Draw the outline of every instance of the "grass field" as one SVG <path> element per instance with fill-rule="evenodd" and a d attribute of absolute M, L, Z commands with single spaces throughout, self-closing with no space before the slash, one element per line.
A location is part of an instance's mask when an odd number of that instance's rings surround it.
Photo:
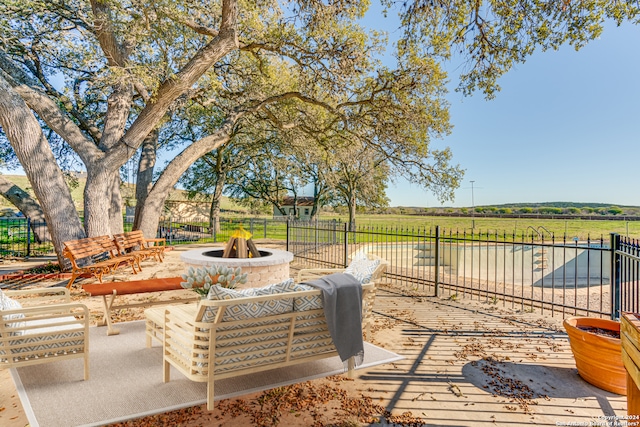
<path fill-rule="evenodd" d="M 471 233 L 474 224 L 474 233 L 482 233 L 515 235 L 520 237 L 523 233 L 527 236 L 534 235 L 544 235 L 545 240 L 550 239 L 550 234 L 554 235 L 556 240 L 566 238 L 570 241 L 576 237 L 581 240 L 603 238 L 608 241 L 612 232 L 632 238 L 640 238 L 640 221 L 604 220 L 569 220 L 535 219 L 487 218 L 471 218 L 431 216 L 395 215 L 357 215 L 357 225 L 383 228 L 387 227 L 418 228 L 434 228 L 439 225 L 442 232 L 464 232 Z M 335 218 L 345 221 L 345 217 L 331 216 L 321 216 L 324 220 Z"/>
<path fill-rule="evenodd" d="M 499 240 L 510 240 L 514 237 L 519 241 L 524 234 L 526 240 L 530 240 L 532 235 L 537 240 L 550 241 L 552 234 L 557 243 L 565 239 L 570 243 L 576 238 L 581 241 L 602 239 L 607 243 L 612 232 L 635 239 L 640 239 L 640 221 L 590 220 L 516 219 L 490 218 L 470 218 L 431 216 L 397 215 L 367 215 L 357 215 L 356 222 L 357 227 L 371 228 L 375 231 L 383 232 L 387 229 L 391 235 L 403 230 L 412 233 L 435 233 L 435 227 L 439 226 L 442 233 L 472 233 L 472 224 L 474 235 L 493 236 L 497 233 Z M 221 235 L 229 234 L 241 224 L 248 230 L 251 223 L 250 217 L 234 217 L 230 223 L 228 218 L 223 216 Z M 286 238 L 286 227 L 284 223 L 277 224 L 270 221 L 267 230 L 269 238 Z M 264 228 L 262 221 L 254 221 L 254 237 L 259 238 L 263 237 Z M 319 220 L 326 221 L 335 220 L 344 222 L 348 219 L 344 216 L 323 214 Z M 208 223 L 192 223 L 207 227 Z M 339 225 L 337 229 L 342 229 L 343 225 Z"/>
<path fill-rule="evenodd" d="M 576 237 L 582 241 L 588 238 L 597 239 L 603 238 L 608 241 L 610 233 L 614 232 L 624 236 L 640 239 L 640 221 L 608 220 L 569 220 L 535 219 L 487 218 L 427 216 L 407 215 L 381 215 L 359 214 L 356 219 L 358 226 L 366 226 L 382 228 L 403 228 L 408 229 L 415 228 L 434 228 L 439 225 L 443 232 L 464 232 L 471 233 L 473 227 L 473 233 L 508 235 L 543 235 L 546 241 L 552 233 L 558 241 L 566 236 L 567 240 L 572 240 Z M 82 196 L 85 180 L 81 178 L 77 188 L 72 189 L 72 196 L 78 209 L 82 210 Z M 26 176 L 14 175 L 5 175 L 5 177 L 31 193 L 30 186 Z M 221 208 L 228 210 L 243 210 L 225 196 Z M 334 219 L 346 221 L 348 217 L 323 213 L 320 217 L 321 221 Z M 186 200 L 185 191 L 175 190 L 170 198 L 176 200 Z M 0 208 L 13 207 L 5 198 L 0 198 Z"/>

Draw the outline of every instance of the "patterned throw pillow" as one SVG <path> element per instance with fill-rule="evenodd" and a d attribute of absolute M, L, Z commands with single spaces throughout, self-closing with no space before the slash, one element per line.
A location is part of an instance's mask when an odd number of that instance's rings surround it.
<path fill-rule="evenodd" d="M 363 251 L 358 251 L 350 255 L 350 257 L 351 261 L 362 260 L 368 260 L 367 253 Z"/>
<path fill-rule="evenodd" d="M 298 312 L 323 308 L 322 295 L 318 294 L 319 295 L 314 295 L 294 298 L 294 311 Z M 302 284 L 295 285 L 296 291 L 304 291 L 315 290 L 316 288 L 308 285 Z"/>
<path fill-rule="evenodd" d="M 285 313 L 293 310 L 293 298 L 284 298 L 252 303 L 232 305 L 227 307 L 223 316 L 223 321 L 243 320 L 253 318 L 257 318 Z M 288 279 L 282 282 L 273 284 L 260 288 L 251 288 L 238 290 L 225 288 L 218 285 L 211 286 L 208 296 L 209 300 L 223 300 L 276 294 L 295 291 L 295 287 L 293 279 Z M 212 321 L 215 316 L 215 309 L 208 309 L 203 316 L 203 322 Z"/>
<path fill-rule="evenodd" d="M 234 289 L 226 288 L 217 284 L 212 286 L 211 285 L 207 298 L 211 300 L 223 300 L 232 299 L 255 296 L 255 289 L 253 288 L 242 289 L 238 290 Z"/>
<path fill-rule="evenodd" d="M 293 292 L 297 290 L 293 279 L 290 278 L 278 283 L 272 284 L 259 288 L 254 288 L 256 296 L 276 294 L 280 293 L 289 292 Z"/>
<path fill-rule="evenodd" d="M 9 310 L 13 310 L 22 308 L 22 305 L 18 301 L 6 296 L 0 289 L 0 311 Z M 3 320 L 7 320 L 22 319 L 25 317 L 23 313 L 16 313 L 9 315 L 3 315 Z M 23 326 L 25 322 L 15 322 L 8 324 L 8 327 L 15 328 Z M 9 334 L 12 336 L 22 335 L 22 331 Z"/>
<path fill-rule="evenodd" d="M 376 269 L 380 264 L 380 259 L 373 260 L 365 259 L 354 259 L 345 270 L 345 272 L 354 276 L 361 284 L 365 284 L 370 282 L 372 275 Z"/>

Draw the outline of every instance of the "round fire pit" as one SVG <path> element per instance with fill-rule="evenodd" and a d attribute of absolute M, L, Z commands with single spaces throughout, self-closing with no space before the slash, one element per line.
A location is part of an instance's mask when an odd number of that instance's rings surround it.
<path fill-rule="evenodd" d="M 209 267 L 214 265 L 219 266 L 225 266 L 231 268 L 241 267 L 243 273 L 247 273 L 247 283 L 239 287 L 253 287 L 262 286 L 283 281 L 289 278 L 289 265 L 293 258 L 293 253 L 277 249 L 265 248 L 257 248 L 261 256 L 254 258 L 223 258 L 222 256 L 224 249 L 210 248 L 202 248 L 184 252 L 180 257 L 187 267 L 191 266 L 197 268 L 205 266 Z"/>

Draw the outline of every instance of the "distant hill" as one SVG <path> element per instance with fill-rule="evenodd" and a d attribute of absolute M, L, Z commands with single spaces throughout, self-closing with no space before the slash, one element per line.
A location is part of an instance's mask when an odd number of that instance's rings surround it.
<path fill-rule="evenodd" d="M 520 203 L 493 205 L 481 205 L 473 207 L 435 207 L 431 208 L 411 207 L 401 207 L 381 209 L 382 213 L 396 213 L 420 215 L 439 215 L 462 216 L 480 215 L 487 216 L 554 216 L 583 217 L 587 218 L 616 216 L 621 217 L 640 217 L 640 206 L 613 205 L 602 203 L 562 202 L 546 202 L 542 203 Z"/>
<path fill-rule="evenodd" d="M 559 215 L 582 216 L 640 216 L 640 206 L 616 205 L 588 202 L 573 202 L 560 201 L 556 202 L 515 203 L 495 205 L 481 205 L 472 207 L 407 207 L 403 206 L 371 209 L 363 209 L 370 214 L 381 214 L 448 215 L 465 216 L 473 214 L 481 214 L 489 216 L 498 215 Z M 72 197 L 78 210 L 82 210 L 83 193 L 86 177 L 82 174 L 76 175 L 77 186 L 71 188 Z M 2 175 L 7 179 L 33 195 L 27 177 L 23 175 Z M 229 212 L 245 212 L 246 208 L 239 206 L 226 197 L 223 197 L 222 210 Z M 124 184 L 122 188 L 122 197 L 126 203 L 132 203 L 134 198 L 134 185 Z M 188 201 L 187 192 L 183 190 L 171 190 L 167 201 Z M 0 196 L 0 209 L 7 208 L 15 208 L 5 199 Z M 199 199 L 199 203 L 209 203 L 209 196 L 204 196 Z M 327 207 L 331 212 L 341 210 Z"/>
<path fill-rule="evenodd" d="M 70 183 L 71 195 L 77 210 L 83 210 L 83 194 L 86 181 L 86 177 L 83 173 L 75 176 L 76 184 Z M 34 196 L 30 183 L 25 175 L 3 175 L 4 178 L 12 182 L 33 196 Z M 173 189 L 166 200 L 179 201 L 188 201 L 187 192 L 183 190 L 177 190 Z M 127 199 L 134 200 L 134 186 L 130 184 L 123 184 L 121 189 L 124 202 L 127 203 Z M 222 210 L 237 211 L 241 211 L 245 209 L 239 206 L 226 197 L 223 197 L 222 206 Z M 0 196 L 0 209 L 5 208 L 15 208 L 11 203 L 4 198 Z M 209 198 L 203 197 L 200 201 L 204 203 L 208 203 Z"/>
<path fill-rule="evenodd" d="M 540 203 L 516 203 L 497 205 L 492 205 L 499 208 L 504 207 L 516 208 L 529 207 L 549 207 L 572 208 L 570 207 L 581 208 L 585 207 L 594 208 L 604 208 L 613 206 L 617 206 L 621 208 L 640 208 L 639 206 L 618 205 L 614 205 L 602 203 L 573 202 L 572 202 L 544 202 Z M 487 207 L 491 205 L 486 205 Z"/>

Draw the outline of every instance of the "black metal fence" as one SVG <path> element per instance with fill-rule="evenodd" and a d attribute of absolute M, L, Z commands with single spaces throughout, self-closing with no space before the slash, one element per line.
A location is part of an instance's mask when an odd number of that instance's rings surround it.
<path fill-rule="evenodd" d="M 350 257 L 357 252 L 374 253 L 390 262 L 385 278 L 404 289 L 419 289 L 440 297 L 481 299 L 489 303 L 506 305 L 523 310 L 539 310 L 554 313 L 607 316 L 618 318 L 621 311 L 640 312 L 640 242 L 613 234 L 607 239 L 568 240 L 551 237 L 545 239 L 545 234 L 521 235 L 445 230 L 438 228 L 359 227 L 336 221 L 306 222 L 275 219 L 236 217 L 222 219 L 215 225 L 162 221 L 158 229 L 158 235 L 167 238 L 167 244 L 225 242 L 240 225 L 258 239 L 286 240 L 287 249 L 295 255 L 294 261 L 300 266 L 341 267 L 348 265 Z M 53 253 L 53 248 L 44 223 L 37 223 L 27 218 L 0 218 L 0 258 L 33 256 Z"/>
<path fill-rule="evenodd" d="M 213 226 L 203 222 L 180 222 L 169 220 L 162 220 L 159 225 L 157 236 L 166 238 L 169 245 L 176 245 L 190 243 L 227 242 L 231 234 L 241 226 L 257 238 L 286 240 L 286 218 L 276 219 L 236 217 L 234 218 L 223 218 Z M 54 248 L 48 234 L 46 223 L 33 221 L 29 218 L 0 218 L 0 259 L 14 257 L 21 258 L 54 253 Z M 124 227 L 125 231 L 131 230 L 133 223 L 125 221 Z"/>
<path fill-rule="evenodd" d="M 287 218 L 278 219 L 237 217 L 233 218 L 221 218 L 212 226 L 207 223 L 186 223 L 167 220 L 160 221 L 157 236 L 167 239 L 167 243 L 171 245 L 199 242 L 201 243 L 214 242 L 226 242 L 234 231 L 241 227 L 250 232 L 254 239 L 272 239 L 285 240 L 287 229 Z"/>
<path fill-rule="evenodd" d="M 388 281 L 405 289 L 418 288 L 431 294 L 454 299 L 462 297 L 480 299 L 490 304 L 508 305 L 526 311 L 537 310 L 566 315 L 590 315 L 618 317 L 618 306 L 627 311 L 638 311 L 638 262 L 640 253 L 637 242 L 630 242 L 612 251 L 613 244 L 620 238 L 577 240 L 546 238 L 541 234 L 517 236 L 509 234 L 444 231 L 440 229 L 353 227 L 337 223 L 290 223 L 287 243 L 288 251 L 293 252 L 296 260 L 306 265 L 334 267 L 347 265 L 351 256 L 358 252 L 373 253 L 389 261 L 390 265 L 385 276 Z M 615 277 L 621 277 L 622 287 L 615 287 L 612 295 L 611 284 L 615 282 Z M 614 276 L 612 266 L 620 264 L 619 276 Z M 625 261 L 617 264 L 613 256 L 614 252 Z"/>
<path fill-rule="evenodd" d="M 619 318 L 620 312 L 632 312 L 636 313 L 640 311 L 640 244 L 639 240 L 626 238 L 616 234 L 612 234 L 611 241 L 611 246 L 616 249 L 612 253 L 612 278 L 613 285 L 612 306 L 613 318 Z"/>
<path fill-rule="evenodd" d="M 0 218 L 0 258 L 24 257 L 49 254 L 53 252 L 54 248 L 49 236 L 46 223 L 22 217 L 8 218 Z"/>

